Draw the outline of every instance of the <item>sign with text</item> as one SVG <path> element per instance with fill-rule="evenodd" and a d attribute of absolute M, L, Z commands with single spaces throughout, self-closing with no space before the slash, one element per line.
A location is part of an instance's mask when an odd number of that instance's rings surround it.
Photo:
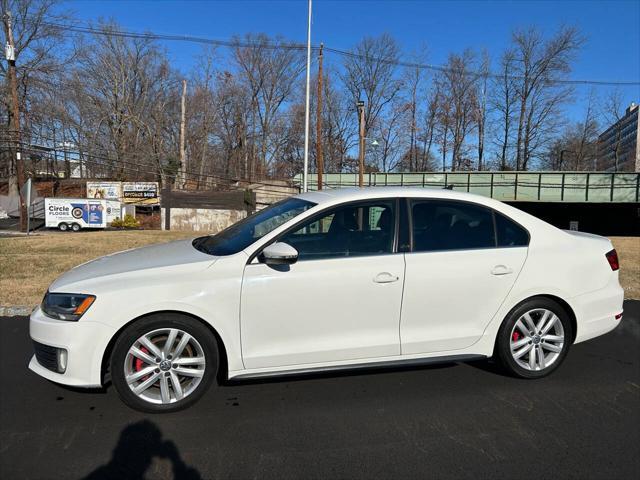
<path fill-rule="evenodd" d="M 122 186 L 121 182 L 87 182 L 87 198 L 98 199 L 121 200 L 122 194 Z"/>
<path fill-rule="evenodd" d="M 122 199 L 123 203 L 132 204 L 138 204 L 153 205 L 159 203 L 159 188 L 157 182 L 124 182 L 122 185 Z"/>

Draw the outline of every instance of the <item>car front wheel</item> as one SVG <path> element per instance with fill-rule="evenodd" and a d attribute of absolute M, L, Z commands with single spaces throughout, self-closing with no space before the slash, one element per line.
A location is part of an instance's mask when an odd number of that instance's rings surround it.
<path fill-rule="evenodd" d="M 116 343 L 110 362 L 112 381 L 123 401 L 132 408 L 149 413 L 177 411 L 194 404 L 206 391 L 216 376 L 218 365 L 218 354 L 215 337 L 203 324 L 189 317 L 177 314 L 168 313 L 150 316 L 137 321 L 123 331 Z"/>
<path fill-rule="evenodd" d="M 513 310 L 502 325 L 498 334 L 497 345 L 497 352 L 502 364 L 510 374 L 523 378 L 538 378 L 548 375 L 558 367 L 566 356 L 573 337 L 572 325 L 569 316 L 562 306 L 550 299 L 544 298 L 535 298 L 525 302 Z"/>

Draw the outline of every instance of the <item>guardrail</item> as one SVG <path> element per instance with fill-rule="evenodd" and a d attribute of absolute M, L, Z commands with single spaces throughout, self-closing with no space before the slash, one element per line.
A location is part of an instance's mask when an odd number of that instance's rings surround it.
<path fill-rule="evenodd" d="M 365 173 L 364 178 L 364 186 L 409 186 L 431 188 L 450 188 L 486 196 L 503 201 L 580 202 L 608 203 L 615 202 L 640 202 L 640 173 L 563 172 L 422 172 L 420 173 Z M 323 176 L 323 188 L 340 188 L 358 186 L 358 173 L 328 173 Z M 309 175 L 309 190 L 317 190 L 317 176 Z M 302 175 L 297 175 L 293 181 L 301 185 Z"/>

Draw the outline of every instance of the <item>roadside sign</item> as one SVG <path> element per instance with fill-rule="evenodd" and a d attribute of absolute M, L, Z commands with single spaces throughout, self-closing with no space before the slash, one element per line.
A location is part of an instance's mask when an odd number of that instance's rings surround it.
<path fill-rule="evenodd" d="M 27 206 L 28 207 L 31 203 L 32 183 L 32 179 L 30 178 L 22 185 L 21 189 L 23 200 Z"/>
<path fill-rule="evenodd" d="M 122 202 L 128 204 L 135 204 L 154 205 L 159 203 L 158 186 L 158 182 L 124 182 L 122 185 Z"/>
<path fill-rule="evenodd" d="M 21 189 L 23 200 L 26 205 L 27 213 L 27 235 L 29 235 L 30 227 L 30 209 L 31 205 L 32 187 L 32 180 L 33 179 L 29 178 L 22 187 Z"/>
<path fill-rule="evenodd" d="M 122 196 L 122 186 L 121 182 L 87 182 L 87 198 L 98 199 L 116 200 L 120 201 Z"/>

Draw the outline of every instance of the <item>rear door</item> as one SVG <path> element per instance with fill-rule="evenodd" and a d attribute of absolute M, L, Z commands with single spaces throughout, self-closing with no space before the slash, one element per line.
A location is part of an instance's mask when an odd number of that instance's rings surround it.
<path fill-rule="evenodd" d="M 528 233 L 521 227 L 497 212 L 475 203 L 458 201 L 430 199 L 411 199 L 409 203 L 411 226 L 411 252 L 407 253 L 401 324 L 401 345 L 403 354 L 427 353 L 457 350 L 469 347 L 478 340 L 510 291 L 527 257 Z"/>

